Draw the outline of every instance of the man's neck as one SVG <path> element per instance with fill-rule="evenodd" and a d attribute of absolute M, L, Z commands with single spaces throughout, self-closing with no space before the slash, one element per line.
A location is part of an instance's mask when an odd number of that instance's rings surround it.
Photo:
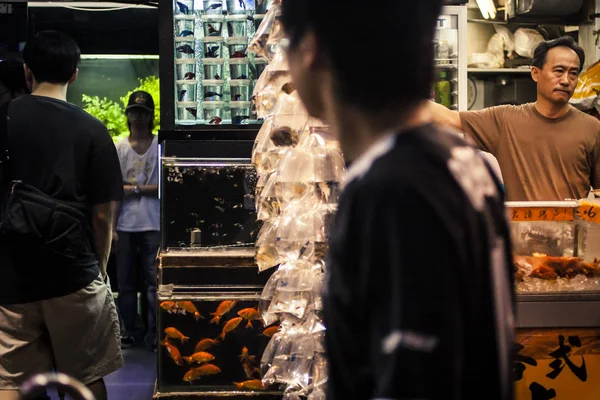
<path fill-rule="evenodd" d="M 538 98 L 534 105 L 537 111 L 546 118 L 553 119 L 559 118 L 563 116 L 568 113 L 571 107 L 568 103 L 559 105 L 542 100 Z"/>
<path fill-rule="evenodd" d="M 130 139 L 137 140 L 148 140 L 152 138 L 152 133 L 149 128 L 145 128 L 133 126 L 131 126 L 130 133 Z"/>
<path fill-rule="evenodd" d="M 340 138 L 340 144 L 346 161 L 352 162 L 358 159 L 374 145 L 383 136 L 389 133 L 398 133 L 414 127 L 426 124 L 432 121 L 431 115 L 424 102 L 403 115 L 402 118 L 387 125 L 387 127 L 382 127 L 380 123 L 374 121 L 372 116 L 366 116 L 353 110 L 349 110 L 339 113 L 336 119 L 336 123 L 331 126 Z"/>
<path fill-rule="evenodd" d="M 42 96 L 56 99 L 64 101 L 67 101 L 67 91 L 68 85 L 55 84 L 45 82 L 41 83 L 35 83 L 33 88 L 32 95 L 38 96 Z"/>

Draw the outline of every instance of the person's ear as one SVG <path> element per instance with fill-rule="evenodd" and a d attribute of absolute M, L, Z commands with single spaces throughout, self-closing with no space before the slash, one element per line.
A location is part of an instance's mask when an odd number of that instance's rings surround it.
<path fill-rule="evenodd" d="M 534 82 L 538 83 L 539 79 L 539 76 L 541 72 L 539 68 L 534 66 L 531 69 L 531 76 Z"/>
<path fill-rule="evenodd" d="M 27 86 L 30 92 L 34 91 L 33 90 L 34 78 L 32 71 L 27 67 L 27 64 L 23 64 L 24 73 Z"/>
<path fill-rule="evenodd" d="M 77 68 L 76 67 L 75 71 L 72 76 L 69 80 L 67 84 L 69 85 L 73 83 L 78 77 L 78 75 L 79 69 Z"/>

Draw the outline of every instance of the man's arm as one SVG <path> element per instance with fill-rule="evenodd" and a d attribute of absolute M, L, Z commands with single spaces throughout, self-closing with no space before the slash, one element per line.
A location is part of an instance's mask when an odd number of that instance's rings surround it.
<path fill-rule="evenodd" d="M 109 202 L 92 206 L 92 229 L 94 240 L 95 250 L 102 276 L 106 279 L 108 260 L 110 253 L 113 229 L 113 212 L 115 208 L 115 202 Z"/>
<path fill-rule="evenodd" d="M 157 197 L 158 195 L 158 186 L 159 185 L 156 184 L 152 185 L 141 185 L 140 188 L 140 193 L 142 196 L 153 197 Z"/>
<path fill-rule="evenodd" d="M 452 128 L 461 131 L 463 130 L 460 115 L 458 111 L 453 111 L 442 105 L 429 100 L 429 110 L 432 116 L 435 123 L 439 125 Z"/>

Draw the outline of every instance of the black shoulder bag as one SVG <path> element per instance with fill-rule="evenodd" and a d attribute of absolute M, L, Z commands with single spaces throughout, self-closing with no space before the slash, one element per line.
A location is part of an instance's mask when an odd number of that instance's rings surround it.
<path fill-rule="evenodd" d="M 85 221 L 90 218 L 86 207 L 78 203 L 57 200 L 29 184 L 15 180 L 11 180 L 10 155 L 8 149 L 8 111 L 10 102 L 0 107 L 0 186 L 1 190 L 0 205 L 0 233 L 1 239 L 11 243 L 25 244 L 29 247 L 54 258 L 74 259 L 83 254 L 90 253 L 92 249 L 85 227 Z"/>

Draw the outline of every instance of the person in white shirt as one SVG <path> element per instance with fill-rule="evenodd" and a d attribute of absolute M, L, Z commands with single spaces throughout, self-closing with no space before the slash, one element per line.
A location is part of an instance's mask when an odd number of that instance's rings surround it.
<path fill-rule="evenodd" d="M 160 244 L 160 204 L 158 196 L 158 146 L 157 137 L 152 134 L 154 118 L 154 102 L 150 93 L 138 91 L 131 94 L 126 111 L 130 135 L 116 144 L 122 172 L 125 197 L 116 213 L 118 217 L 114 236 L 116 240 L 117 274 L 119 290 L 118 302 L 123 324 L 121 343 L 122 348 L 130 347 L 143 341 L 149 350 L 156 351 L 156 273 L 155 260 Z M 138 320 L 135 269 L 138 253 L 144 272 L 148 307 L 147 328 L 145 333 Z"/>

